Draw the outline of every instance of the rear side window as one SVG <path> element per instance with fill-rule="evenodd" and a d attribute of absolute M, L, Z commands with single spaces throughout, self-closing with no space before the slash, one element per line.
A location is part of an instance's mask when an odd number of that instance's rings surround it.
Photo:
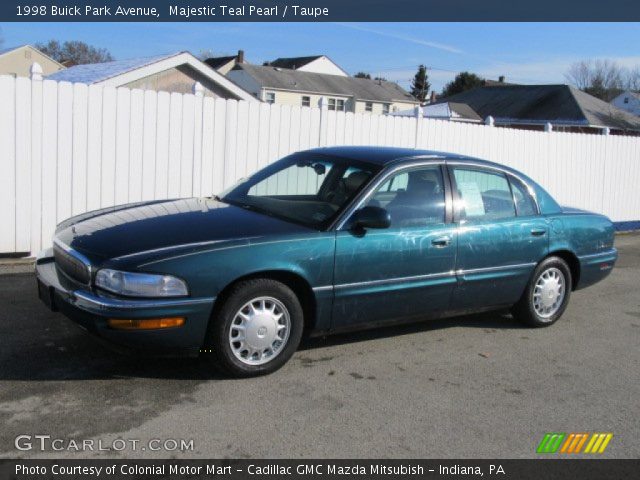
<path fill-rule="evenodd" d="M 519 216 L 531 216 L 537 214 L 537 209 L 533 198 L 528 189 L 521 181 L 514 177 L 510 176 L 509 178 L 511 185 L 515 202 L 517 214 Z"/>
<path fill-rule="evenodd" d="M 505 174 L 473 169 L 458 168 L 454 167 L 453 172 L 458 192 L 461 198 L 461 218 L 471 220 L 492 220 L 515 217 L 515 209 L 510 187 Z"/>

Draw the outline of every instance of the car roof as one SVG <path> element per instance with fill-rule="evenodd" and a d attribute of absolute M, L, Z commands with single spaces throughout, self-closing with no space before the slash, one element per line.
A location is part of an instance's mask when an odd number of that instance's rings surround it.
<path fill-rule="evenodd" d="M 311 152 L 340 157 L 385 166 L 392 163 L 396 164 L 404 162 L 409 162 L 419 157 L 431 157 L 452 160 L 462 160 L 471 162 L 478 165 L 497 166 L 506 170 L 512 170 L 507 167 L 496 163 L 472 157 L 449 152 L 395 147 L 365 146 L 337 146 L 333 147 L 324 147 L 312 149 L 307 151 Z"/>

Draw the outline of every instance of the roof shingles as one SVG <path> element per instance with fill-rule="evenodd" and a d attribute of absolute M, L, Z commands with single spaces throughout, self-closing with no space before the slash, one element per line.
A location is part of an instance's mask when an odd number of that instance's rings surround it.
<path fill-rule="evenodd" d="M 384 102 L 396 102 L 417 103 L 414 97 L 393 82 L 372 80 L 345 76 L 324 74 L 287 69 L 270 66 L 261 66 L 242 64 L 236 66 L 233 70 L 242 70 L 252 77 L 264 88 L 269 88 L 310 93 L 329 94 L 352 97 L 361 100 Z"/>
<path fill-rule="evenodd" d="M 492 116 L 497 120 L 538 123 L 547 122 L 569 126 L 604 127 L 619 129 L 640 130 L 640 119 L 582 91 L 568 85 L 505 85 L 479 87 L 442 99 L 441 102 L 453 102 L 466 103 L 482 117 Z"/>
<path fill-rule="evenodd" d="M 78 65 L 54 73 L 46 77 L 50 80 L 89 84 L 97 83 L 108 79 L 171 57 L 177 54 L 172 54 L 158 56 L 115 61 L 103 63 Z"/>

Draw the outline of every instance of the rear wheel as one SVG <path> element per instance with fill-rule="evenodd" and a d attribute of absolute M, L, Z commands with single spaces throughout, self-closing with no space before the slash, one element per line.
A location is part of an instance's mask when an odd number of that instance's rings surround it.
<path fill-rule="evenodd" d="M 212 319 L 207 336 L 206 346 L 207 355 L 214 364 L 226 373 L 239 377 L 246 377 L 270 373 L 278 369 L 288 361 L 299 345 L 304 325 L 303 311 L 299 301 L 294 292 L 284 284 L 271 279 L 253 279 L 238 283 L 232 289 Z"/>
<path fill-rule="evenodd" d="M 568 304 L 572 285 L 572 280 L 570 270 L 566 262 L 561 258 L 553 256 L 545 259 L 537 266 L 527 287 L 520 301 L 513 307 L 512 311 L 515 317 L 527 324 L 534 327 L 544 327 L 555 323 L 563 314 Z"/>

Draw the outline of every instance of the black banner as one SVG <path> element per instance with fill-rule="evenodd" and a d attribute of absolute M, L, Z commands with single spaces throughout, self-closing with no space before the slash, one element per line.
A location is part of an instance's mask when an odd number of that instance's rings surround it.
<path fill-rule="evenodd" d="M 620 21 L 640 21 L 640 2 L 627 0 L 609 0 L 606 4 L 599 0 L 577 0 L 567 1 L 539 0 L 535 2 L 492 0 L 309 0 L 225 0 L 220 2 L 201 0 L 29 0 L 3 0 L 0 4 L 0 21 L 121 22 L 153 21 L 192 22 L 307 22 L 362 21 L 366 22 L 469 21 Z"/>
<path fill-rule="evenodd" d="M 493 460 L 370 460 L 241 460 L 206 460 L 0 460 L 0 479 L 140 479 L 225 479 L 232 480 L 257 479 L 266 480 L 288 478 L 294 480 L 316 478 L 321 479 L 344 478 L 363 479 L 437 478 L 470 479 L 489 478 L 522 480 L 559 479 L 596 480 L 635 478 L 640 470 L 640 460 L 567 459 Z"/>

